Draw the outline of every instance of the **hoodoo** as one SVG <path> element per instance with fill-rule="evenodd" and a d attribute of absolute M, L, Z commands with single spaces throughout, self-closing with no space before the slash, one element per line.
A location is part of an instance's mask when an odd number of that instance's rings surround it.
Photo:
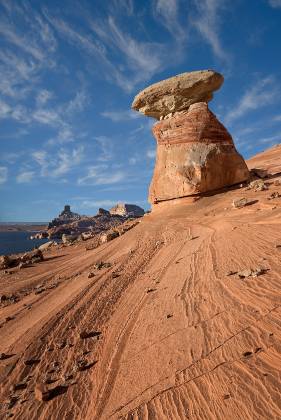
<path fill-rule="evenodd" d="M 219 89 L 223 81 L 223 76 L 211 70 L 185 73 L 157 83 L 140 92 L 135 98 L 132 107 L 148 116 L 152 116 L 160 120 L 153 127 L 153 133 L 157 142 L 157 148 L 156 163 L 149 193 L 149 200 L 152 204 L 159 202 L 212 191 L 248 180 L 249 172 L 243 157 L 237 152 L 231 135 L 208 108 L 208 102 L 213 98 L 213 91 Z"/>

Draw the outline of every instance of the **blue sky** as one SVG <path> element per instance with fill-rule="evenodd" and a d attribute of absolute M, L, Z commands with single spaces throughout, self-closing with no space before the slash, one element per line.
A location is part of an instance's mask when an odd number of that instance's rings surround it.
<path fill-rule="evenodd" d="M 148 209 L 147 192 L 154 165 L 155 145 L 151 130 L 154 120 L 129 110 L 133 97 L 147 85 L 182 72 L 210 68 L 221 72 L 226 80 L 209 106 L 230 131 L 239 150 L 246 158 L 279 142 L 281 127 L 281 0 L 171 0 L 45 1 L 0 0 L 0 140 L 1 144 L 0 165 L 0 221 L 47 221 L 58 213 L 67 202 L 76 211 L 83 214 L 95 214 L 98 207 L 110 208 L 117 201 L 136 203 Z"/>

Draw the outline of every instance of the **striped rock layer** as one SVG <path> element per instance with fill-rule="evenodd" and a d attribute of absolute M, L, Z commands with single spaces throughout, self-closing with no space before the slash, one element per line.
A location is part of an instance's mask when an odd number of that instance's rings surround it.
<path fill-rule="evenodd" d="M 237 152 L 230 134 L 209 109 L 206 102 L 192 104 L 187 111 L 177 113 L 170 118 L 157 122 L 152 129 L 157 142 L 157 152 L 155 169 L 149 192 L 149 200 L 152 204 L 158 202 L 212 191 L 248 180 L 249 172 L 243 157 Z"/>

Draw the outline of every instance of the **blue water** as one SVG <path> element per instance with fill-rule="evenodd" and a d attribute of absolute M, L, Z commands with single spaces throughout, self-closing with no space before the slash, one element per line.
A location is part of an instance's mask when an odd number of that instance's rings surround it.
<path fill-rule="evenodd" d="M 20 231 L 10 231 L 8 232 L 0 232 L 0 255 L 6 255 L 23 252 L 29 251 L 35 248 L 48 241 L 50 239 L 40 239 L 30 240 L 29 237 L 34 234 L 34 232 Z"/>

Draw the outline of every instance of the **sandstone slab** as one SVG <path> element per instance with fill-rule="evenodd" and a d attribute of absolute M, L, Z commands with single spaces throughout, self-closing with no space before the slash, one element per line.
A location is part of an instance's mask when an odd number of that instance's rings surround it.
<path fill-rule="evenodd" d="M 200 71 L 186 72 L 154 84 L 141 91 L 134 99 L 132 106 L 132 108 L 146 115 L 159 119 L 172 113 L 188 109 L 190 105 L 199 102 L 204 102 L 208 103 L 213 97 L 213 92 L 219 89 L 222 84 L 224 79 L 222 75 L 212 70 L 204 70 Z"/>

